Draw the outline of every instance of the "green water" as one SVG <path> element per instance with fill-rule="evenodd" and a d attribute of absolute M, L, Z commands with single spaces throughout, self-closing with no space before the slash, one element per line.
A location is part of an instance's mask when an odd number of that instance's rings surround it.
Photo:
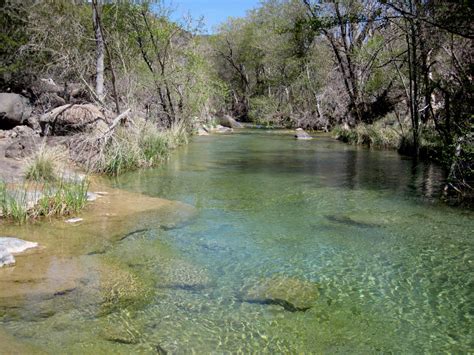
<path fill-rule="evenodd" d="M 139 216 L 126 239 L 114 238 L 98 253 L 76 252 L 81 265 L 101 265 L 102 282 L 95 283 L 87 276 L 68 292 L 24 300 L 20 303 L 0 309 L 0 325 L 17 341 L 51 353 L 153 353 L 166 351 L 170 353 L 360 353 L 473 353 L 473 231 L 473 212 L 448 207 L 436 201 L 443 181 L 443 172 L 431 165 L 417 165 L 393 152 L 367 150 L 346 145 L 322 136 L 312 141 L 295 141 L 291 135 L 274 131 L 247 131 L 237 134 L 194 138 L 193 142 L 177 151 L 169 162 L 158 169 L 129 174 L 110 182 L 116 187 L 153 196 L 185 202 L 195 207 L 197 212 L 192 218 L 163 227 L 159 215 Z M 113 287 L 104 287 L 110 272 Z M 115 282 L 117 272 L 124 281 Z"/>

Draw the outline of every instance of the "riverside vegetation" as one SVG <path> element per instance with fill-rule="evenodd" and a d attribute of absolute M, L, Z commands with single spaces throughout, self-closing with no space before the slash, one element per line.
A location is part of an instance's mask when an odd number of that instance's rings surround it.
<path fill-rule="evenodd" d="M 68 152 L 68 161 L 89 173 L 117 175 L 129 170 L 156 166 L 168 158 L 170 150 L 187 142 L 190 134 L 225 114 L 260 125 L 332 131 L 334 136 L 346 142 L 390 149 L 418 158 L 435 160 L 447 169 L 445 196 L 459 201 L 472 199 L 473 193 L 472 50 L 472 4 L 429 1 L 346 1 L 324 2 L 308 0 L 264 1 L 244 18 L 229 18 L 211 35 L 202 35 L 202 23 L 188 19 L 172 22 L 170 10 L 164 2 L 136 4 L 125 2 L 112 3 L 72 1 L 10 1 L 3 2 L 1 9 L 0 82 L 2 109 L 0 129 L 7 130 L 23 127 L 11 140 L 22 147 L 21 157 L 31 155 L 38 145 L 38 136 Z M 47 181 L 42 186 L 54 186 L 57 202 L 73 195 L 66 191 L 77 187 L 52 176 L 54 156 L 36 156 L 25 172 L 26 179 Z M 69 207 L 45 207 L 31 215 L 68 214 Z M 3 209 L 7 215 L 17 214 L 6 196 L 7 184 L 3 184 Z M 75 199 L 73 210 L 85 204 Z M 29 151 L 23 144 L 32 141 Z"/>

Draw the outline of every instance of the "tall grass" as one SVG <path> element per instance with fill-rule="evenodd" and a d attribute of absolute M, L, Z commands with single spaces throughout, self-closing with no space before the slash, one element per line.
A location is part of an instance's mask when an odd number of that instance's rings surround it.
<path fill-rule="evenodd" d="M 94 172 L 104 173 L 108 175 L 116 176 L 128 171 L 149 167 L 157 166 L 168 158 L 172 150 L 181 145 L 188 143 L 189 136 L 186 127 L 183 123 L 173 124 L 168 130 L 161 130 L 155 125 L 151 123 L 144 123 L 130 127 L 121 127 L 117 128 L 112 137 L 102 149 L 100 157 L 92 168 Z"/>
<path fill-rule="evenodd" d="M 58 170 L 60 170 L 66 159 L 64 151 L 57 147 L 49 147 L 44 144 L 42 144 L 36 153 L 35 153 L 27 160 L 27 164 L 25 172 L 25 177 L 27 180 L 38 181 L 55 181 L 58 177 Z"/>
<path fill-rule="evenodd" d="M 4 182 L 0 182 L 0 209 L 2 217 L 20 224 L 42 217 L 59 216 L 69 215 L 80 211 L 87 204 L 87 192 L 89 184 L 87 178 L 75 180 L 60 178 L 53 182 L 41 183 L 25 183 L 22 185 L 8 185 Z"/>
<path fill-rule="evenodd" d="M 391 126 L 360 124 L 355 127 L 350 129 L 345 129 L 338 126 L 333 129 L 333 134 L 335 138 L 348 143 L 360 145 L 366 145 L 370 147 L 392 149 L 398 149 L 400 145 L 403 135 L 400 130 L 398 130 Z"/>

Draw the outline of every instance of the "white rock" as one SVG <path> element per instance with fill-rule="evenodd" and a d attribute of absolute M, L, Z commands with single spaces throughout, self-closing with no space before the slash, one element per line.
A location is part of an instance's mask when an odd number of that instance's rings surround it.
<path fill-rule="evenodd" d="M 97 200 L 98 196 L 97 194 L 91 192 L 87 192 L 87 200 L 88 202 L 92 202 L 96 200 Z"/>
<path fill-rule="evenodd" d="M 15 259 L 13 255 L 8 252 L 5 248 L 1 247 L 0 248 L 0 268 L 4 266 L 14 265 L 15 263 Z"/>
<path fill-rule="evenodd" d="M 26 241 L 20 239 L 9 237 L 0 237 L 0 248 L 4 248 L 8 253 L 15 254 L 20 253 L 28 249 L 34 248 L 38 246 L 38 243 Z"/>
<path fill-rule="evenodd" d="M 67 223 L 72 223 L 70 224 L 77 223 L 83 221 L 83 218 L 72 218 L 65 221 Z"/>

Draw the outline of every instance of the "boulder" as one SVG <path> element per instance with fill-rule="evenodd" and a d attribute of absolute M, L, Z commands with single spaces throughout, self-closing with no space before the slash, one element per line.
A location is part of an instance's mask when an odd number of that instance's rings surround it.
<path fill-rule="evenodd" d="M 0 247 L 0 267 L 12 265 L 15 263 L 15 260 L 12 254 L 8 252 L 5 248 Z"/>
<path fill-rule="evenodd" d="M 41 139 L 40 137 L 30 136 L 25 137 L 18 137 L 6 148 L 5 153 L 5 157 L 15 159 L 22 158 L 26 157 L 30 155 L 36 150 L 39 143 L 40 143 Z"/>
<path fill-rule="evenodd" d="M 9 237 L 0 237 L 0 267 L 11 265 L 15 264 L 15 259 L 13 254 L 21 253 L 29 249 L 37 247 L 38 245 L 37 243 L 26 241 L 20 239 Z"/>
<path fill-rule="evenodd" d="M 8 252 L 12 254 L 16 254 L 21 253 L 29 249 L 34 248 L 38 246 L 38 243 L 26 241 L 24 240 L 12 237 L 0 237 L 0 247 L 4 248 Z"/>
<path fill-rule="evenodd" d="M 281 306 L 286 310 L 293 312 L 298 311 L 305 311 L 313 306 L 319 295 L 318 285 L 315 283 L 290 277 L 272 277 L 274 278 L 264 279 L 257 282 L 244 289 L 243 298 L 244 302 L 260 304 L 275 305 Z"/>
<path fill-rule="evenodd" d="M 295 138 L 299 140 L 309 140 L 313 138 L 306 132 L 301 128 L 297 128 L 295 134 Z"/>
<path fill-rule="evenodd" d="M 210 134 L 203 128 L 201 126 L 199 129 L 198 127 L 197 134 L 199 136 L 206 136 Z"/>
<path fill-rule="evenodd" d="M 28 99 L 18 94 L 10 93 L 0 93 L 0 129 L 10 129 L 18 125 L 20 125 L 31 115 L 32 109 L 29 103 Z"/>
<path fill-rule="evenodd" d="M 104 132 L 108 129 L 108 127 L 104 113 L 96 106 L 91 104 L 85 104 L 81 105 L 77 104 L 70 104 L 61 106 L 54 109 L 45 114 L 40 117 L 40 124 L 45 131 L 52 135 L 72 135 L 78 133 L 86 133 L 95 131 Z M 49 130 L 45 128 L 49 126 Z"/>
<path fill-rule="evenodd" d="M 225 127 L 221 125 L 217 125 L 215 129 L 215 132 L 220 133 L 229 133 L 233 132 L 233 129 L 228 127 Z"/>
<path fill-rule="evenodd" d="M 219 124 L 222 126 L 230 128 L 242 128 L 243 126 L 243 125 L 235 120 L 235 119 L 228 115 L 224 115 L 223 117 L 219 118 Z"/>
<path fill-rule="evenodd" d="M 19 125 L 21 126 L 17 126 L 11 130 L 9 131 L 10 138 L 14 138 L 21 137 L 19 138 L 31 137 L 35 137 L 35 136 L 39 137 L 39 134 L 33 130 L 33 129 L 28 126 L 24 125 Z"/>

